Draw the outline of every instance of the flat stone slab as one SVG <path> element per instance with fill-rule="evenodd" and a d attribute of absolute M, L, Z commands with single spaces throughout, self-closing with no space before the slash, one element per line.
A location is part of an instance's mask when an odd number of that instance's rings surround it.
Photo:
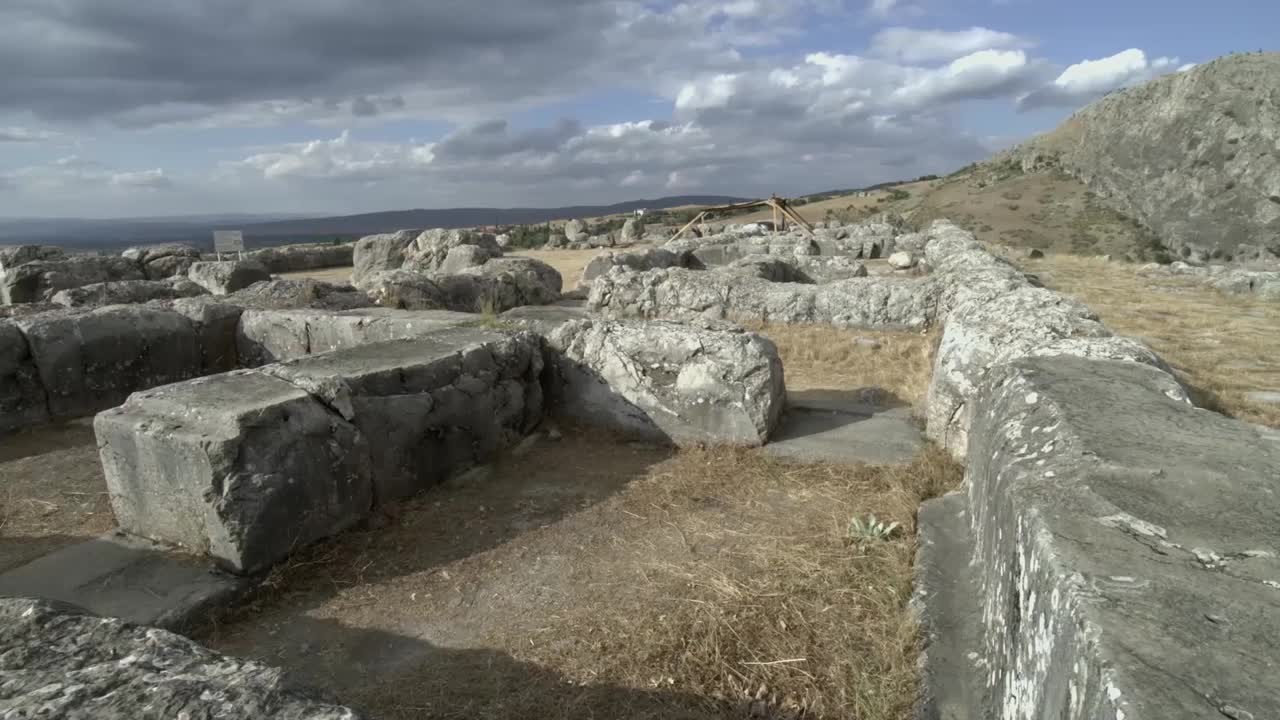
<path fill-rule="evenodd" d="M 232 603 L 250 588 L 248 581 L 214 570 L 206 561 L 173 551 L 159 544 L 120 533 L 111 533 L 54 552 L 0 575 L 0 596 L 27 597 L 69 603 L 101 616 L 117 617 L 127 622 L 178 630 L 189 626 L 208 610 Z"/>
<path fill-rule="evenodd" d="M 804 463 L 869 464 L 878 465 L 910 462 L 925 444 L 922 433 L 912 418 L 910 407 L 878 407 L 860 402 L 837 392 L 810 391 L 788 394 L 788 408 L 772 438 L 762 451 L 776 457 Z"/>

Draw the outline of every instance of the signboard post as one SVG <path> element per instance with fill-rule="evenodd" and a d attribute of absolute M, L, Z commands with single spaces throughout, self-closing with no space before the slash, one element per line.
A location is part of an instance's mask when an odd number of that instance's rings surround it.
<path fill-rule="evenodd" d="M 224 252 L 229 253 L 234 252 L 238 254 L 239 259 L 243 259 L 244 245 L 243 232 L 238 230 L 234 231 L 213 231 L 215 251 L 220 262 Z"/>

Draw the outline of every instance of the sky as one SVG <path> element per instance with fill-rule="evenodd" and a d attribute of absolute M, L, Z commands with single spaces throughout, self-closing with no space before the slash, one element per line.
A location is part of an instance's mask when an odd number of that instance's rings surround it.
<path fill-rule="evenodd" d="M 241 212 L 331 214 L 458 206 L 547 206 L 611 202 L 676 194 L 795 195 L 947 172 L 1053 127 L 1075 110 L 1106 93 L 1234 52 L 1275 49 L 1280 3 L 1260 0 L 816 0 L 207 0 L 0 0 L 0 217 L 128 217 Z"/>

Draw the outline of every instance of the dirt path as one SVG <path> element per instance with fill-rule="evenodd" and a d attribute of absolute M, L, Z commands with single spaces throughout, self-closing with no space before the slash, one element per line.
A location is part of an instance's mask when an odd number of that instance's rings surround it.
<path fill-rule="evenodd" d="M 101 534 L 114 526 L 92 428 L 92 419 L 88 418 L 44 427 L 0 438 L 0 571 L 8 570 L 67 545 Z"/>

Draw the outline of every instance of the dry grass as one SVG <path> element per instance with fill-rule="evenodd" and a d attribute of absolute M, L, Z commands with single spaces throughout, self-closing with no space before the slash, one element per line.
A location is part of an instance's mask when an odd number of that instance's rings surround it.
<path fill-rule="evenodd" d="M 684 451 L 665 459 L 619 442 L 572 433 L 560 443 L 545 442 L 526 457 L 502 462 L 483 484 L 430 492 L 403 510 L 388 529 L 357 533 L 303 551 L 273 577 L 274 594 L 209 637 L 215 648 L 280 664 L 377 718 L 664 718 L 809 718 L 906 719 L 917 696 L 917 632 L 909 608 L 917 506 L 958 484 L 962 471 L 942 453 L 930 449 L 909 465 L 892 468 L 783 464 L 757 452 L 722 449 Z M 859 545 L 848 540 L 849 521 L 871 513 L 904 526 L 887 540 Z M 588 501 L 573 488 L 613 489 Z M 526 522 L 531 502 L 543 523 Z M 552 498 L 563 506 L 553 511 L 544 505 Z"/>
<path fill-rule="evenodd" d="M 783 361 L 787 386 L 790 390 L 880 388 L 905 403 L 918 406 L 926 396 L 932 373 L 937 340 L 936 334 L 855 330 L 844 330 L 821 325 L 770 325 L 754 329 L 773 340 Z"/>
<path fill-rule="evenodd" d="M 49 425 L 0 438 L 0 571 L 15 567 L 61 547 L 108 531 L 114 525 L 90 420 Z"/>
<path fill-rule="evenodd" d="M 1075 296 L 1094 310 L 1115 333 L 1141 338 L 1166 360 L 1195 391 L 1197 404 L 1251 422 L 1280 428 L 1280 405 L 1251 403 L 1244 395 L 1254 389 L 1280 389 L 1280 304 L 1243 296 L 1229 296 L 1186 279 L 1142 277 L 1136 265 L 1068 255 L 1051 255 L 1042 260 L 1026 262 L 1026 269 L 1040 274 L 1047 286 Z"/>

